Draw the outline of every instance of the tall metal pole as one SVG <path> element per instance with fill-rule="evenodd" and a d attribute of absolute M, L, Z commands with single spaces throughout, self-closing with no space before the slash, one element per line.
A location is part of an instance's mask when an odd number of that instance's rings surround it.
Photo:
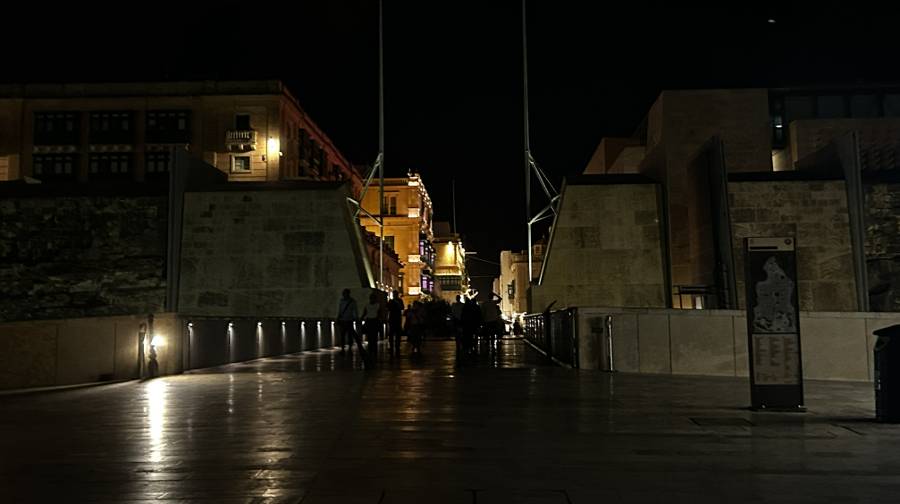
<path fill-rule="evenodd" d="M 456 212 L 455 187 L 455 178 L 451 180 L 451 188 L 452 210 L 452 221 L 453 225 L 452 230 L 453 234 L 457 234 Z"/>
<path fill-rule="evenodd" d="M 531 166 L 529 121 L 528 100 L 527 40 L 526 24 L 526 0 L 522 0 L 522 30 L 523 52 L 523 100 L 524 122 L 525 167 L 525 199 L 527 234 L 528 264 L 528 283 L 532 281 L 533 275 L 532 240 L 530 200 Z"/>
<path fill-rule="evenodd" d="M 385 221 L 384 188 L 384 91 L 383 68 L 383 18 L 382 1 L 379 1 L 379 153 L 381 160 L 379 164 L 379 211 L 380 229 L 379 252 L 379 282 L 384 286 L 384 225 Z"/>

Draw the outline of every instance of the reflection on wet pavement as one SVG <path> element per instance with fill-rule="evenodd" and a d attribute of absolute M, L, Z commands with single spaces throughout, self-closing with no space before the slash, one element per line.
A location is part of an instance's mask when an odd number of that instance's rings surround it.
<path fill-rule="evenodd" d="M 872 392 L 869 384 L 812 382 L 807 385 L 808 415 L 759 414 L 743 409 L 749 401 L 746 379 L 612 374 L 552 367 L 520 340 L 504 340 L 499 353 L 483 349 L 473 360 L 457 364 L 452 342 L 428 341 L 422 359 L 390 359 L 382 352 L 376 369 L 363 371 L 359 359 L 333 351 L 312 352 L 232 365 L 167 378 L 76 390 L 0 397 L 0 502 L 230 502 L 377 503 L 521 502 L 536 503 L 657 502 L 895 502 L 900 486 L 900 427 L 872 423 Z"/>

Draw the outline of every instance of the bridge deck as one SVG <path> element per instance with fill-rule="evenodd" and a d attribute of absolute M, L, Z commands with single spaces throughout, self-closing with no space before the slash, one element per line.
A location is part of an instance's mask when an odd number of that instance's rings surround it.
<path fill-rule="evenodd" d="M 153 380 L 58 392 L 0 397 L 0 502 L 156 502 L 424 503 L 773 502 L 895 502 L 900 492 L 900 428 L 871 422 L 873 403 L 869 384 L 812 383 L 807 386 L 807 415 L 757 414 L 747 411 L 748 387 L 744 379 L 626 375 L 549 367 L 521 341 L 505 341 L 499 360 L 484 354 L 474 365 L 456 366 L 452 342 L 430 341 L 421 360 L 383 361 L 376 371 L 361 371 L 353 360 L 331 351 L 290 355 Z"/>

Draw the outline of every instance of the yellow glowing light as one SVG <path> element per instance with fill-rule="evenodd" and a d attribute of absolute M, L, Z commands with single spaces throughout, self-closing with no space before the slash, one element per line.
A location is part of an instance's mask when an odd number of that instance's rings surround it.
<path fill-rule="evenodd" d="M 150 345 L 158 348 L 164 346 L 165 346 L 166 342 L 165 338 L 159 335 L 153 335 L 152 339 L 150 341 Z"/>
<path fill-rule="evenodd" d="M 145 395 L 146 405 L 144 409 L 146 430 L 149 435 L 148 453 L 150 462 L 157 463 L 161 462 L 163 459 L 165 444 L 165 432 L 167 397 L 167 382 L 160 380 L 155 380 L 148 383 L 145 390 Z"/>
<path fill-rule="evenodd" d="M 267 148 L 270 153 L 280 152 L 280 140 L 274 137 L 270 137 L 267 142 Z"/>

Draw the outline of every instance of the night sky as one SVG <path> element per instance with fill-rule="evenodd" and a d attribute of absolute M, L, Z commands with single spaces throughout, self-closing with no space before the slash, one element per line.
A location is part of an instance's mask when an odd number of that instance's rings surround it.
<path fill-rule="evenodd" d="M 529 6 L 529 58 L 533 155 L 555 181 L 583 170 L 601 137 L 631 135 L 662 88 L 737 87 L 868 83 L 899 80 L 897 19 L 876 4 L 814 2 L 785 6 L 784 2 L 721 3 L 718 7 L 683 8 L 656 2 L 625 2 L 617 6 L 599 2 L 530 1 Z M 377 150 L 377 2 L 371 0 L 300 1 L 288 3 L 230 2 L 192 6 L 162 2 L 59 6 L 16 7 L 23 22 L 9 23 L 5 39 L 23 42 L 7 47 L 2 80 L 8 82 L 279 78 L 287 83 L 307 111 L 354 163 L 373 163 Z M 458 229 L 481 258 L 497 261 L 499 249 L 524 249 L 523 148 L 521 61 L 521 4 L 517 1 L 385 2 L 386 171 L 396 177 L 411 169 L 422 174 L 440 220 L 450 220 L 450 181 L 457 182 Z"/>

